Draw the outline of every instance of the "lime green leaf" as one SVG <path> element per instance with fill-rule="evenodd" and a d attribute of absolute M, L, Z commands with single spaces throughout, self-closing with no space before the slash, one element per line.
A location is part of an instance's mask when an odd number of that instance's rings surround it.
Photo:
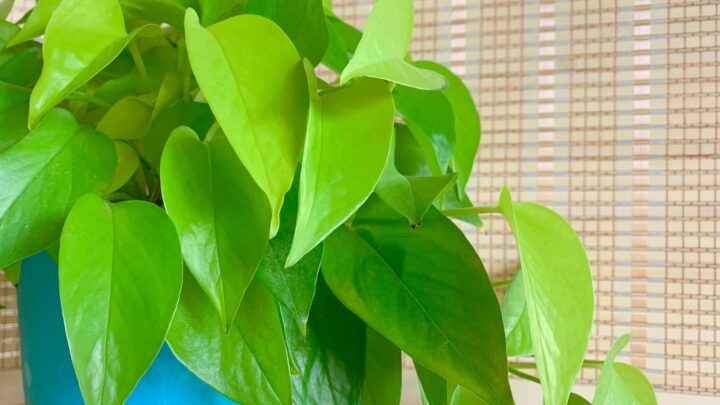
<path fill-rule="evenodd" d="M 393 129 L 394 109 L 390 91 L 384 82 L 366 78 L 348 87 L 329 92 L 321 98 L 312 100 L 308 123 L 308 131 L 301 173 L 298 220 L 292 247 L 286 265 L 294 264 L 355 212 L 370 195 L 379 180 L 388 157 Z"/>
<path fill-rule="evenodd" d="M 480 119 L 476 105 L 469 91 L 461 79 L 444 66 L 434 62 L 421 61 L 414 64 L 417 66 L 426 69 L 435 71 L 443 75 L 448 80 L 448 87 L 442 92 L 451 106 L 454 118 L 455 146 L 452 155 L 453 166 L 459 176 L 458 180 L 459 190 L 464 190 L 473 171 L 474 160 L 480 143 L 481 130 Z"/>
<path fill-rule="evenodd" d="M 41 35 L 45 32 L 45 29 L 53 13 L 62 0 L 38 0 L 35 7 L 28 18 L 21 30 L 12 38 L 8 44 L 9 47 L 28 41 Z"/>
<path fill-rule="evenodd" d="M 333 15 L 326 15 L 326 23 L 328 31 L 328 44 L 326 52 L 322 60 L 323 64 L 337 73 L 340 73 L 348 64 L 360 41 L 362 34 L 358 29 L 346 23 L 341 19 Z"/>
<path fill-rule="evenodd" d="M 448 381 L 444 378 L 427 369 L 418 363 L 414 362 L 415 369 L 419 380 L 422 399 L 424 405 L 449 405 L 456 385 Z"/>
<path fill-rule="evenodd" d="M 127 97 L 120 100 L 109 109 L 97 126 L 97 130 L 108 136 L 109 138 L 119 140 L 133 140 L 142 138 L 147 132 L 150 122 L 152 114 L 152 108 L 144 102 L 135 97 Z"/>
<path fill-rule="evenodd" d="M 272 296 L 261 283 L 255 281 L 249 286 L 231 329 L 227 333 L 224 324 L 213 309 L 213 305 L 192 276 L 186 274 L 180 303 L 166 340 L 177 358 L 202 380 L 221 393 L 236 402 L 248 404 L 290 404 L 290 378 L 287 355 L 283 339 L 282 325 Z"/>
<path fill-rule="evenodd" d="M 108 185 L 102 189 L 102 194 L 107 195 L 117 190 L 129 181 L 139 166 L 139 157 L 132 147 L 125 143 L 116 141 L 114 142 L 117 156 L 117 166 L 114 174 Z"/>
<path fill-rule="evenodd" d="M 71 114 L 65 110 L 55 109 L 29 134 L 9 149 L 0 154 L 0 209 L 0 267 L 4 266 L 43 250 L 59 237 L 63 222 L 75 201 L 84 194 L 97 191 L 109 181 L 115 168 L 115 150 L 111 142 L 101 134 L 88 128 L 81 128 Z"/>
<path fill-rule="evenodd" d="M 334 297 L 321 277 L 319 277 L 315 298 L 312 306 L 306 334 L 301 333 L 295 321 L 282 310 L 288 349 L 298 367 L 300 374 L 292 377 L 293 399 L 297 404 L 319 404 L 336 405 L 359 404 L 362 390 L 364 373 L 364 348 L 366 333 L 366 327 L 355 315 L 350 312 Z"/>
<path fill-rule="evenodd" d="M 205 97 L 238 156 L 253 178 L 268 197 L 273 211 L 271 235 L 275 235 L 279 226 L 279 215 L 284 195 L 292 185 L 295 169 L 300 156 L 306 124 L 307 106 L 307 83 L 301 60 L 292 43 L 279 27 L 266 18 L 253 15 L 242 15 L 225 20 L 206 29 L 200 25 L 196 13 L 190 8 L 186 15 L 185 24 L 188 51 L 192 68 Z"/>
<path fill-rule="evenodd" d="M 416 225 L 421 223 L 422 218 L 437 197 L 443 193 L 455 183 L 457 176 L 456 174 L 434 177 L 411 176 L 407 177 L 399 173 L 395 166 L 394 154 L 392 152 L 387 162 L 381 178 L 375 190 L 379 197 L 387 204 L 408 219 L 410 224 Z"/>
<path fill-rule="evenodd" d="M 12 10 L 14 4 L 14 0 L 0 0 L 0 20 L 2 20 L 6 19 Z"/>
<path fill-rule="evenodd" d="M 257 276 L 269 289 L 280 303 L 284 305 L 288 316 L 295 320 L 301 333 L 305 335 L 310 310 L 315 293 L 323 245 L 319 245 L 292 267 L 285 268 L 285 263 L 291 246 L 297 218 L 298 198 L 298 186 L 297 181 L 286 195 L 280 216 L 281 225 L 278 234 L 269 242 L 258 271 Z"/>
<path fill-rule="evenodd" d="M 591 270 L 582 244 L 576 233 L 562 217 L 548 208 L 533 203 L 513 203 L 507 189 L 502 190 L 499 207 L 513 231 L 520 255 L 531 336 L 546 405 L 562 405 L 566 404 L 575 379 L 581 367 L 589 341 L 594 311 L 594 297 Z"/>
<path fill-rule="evenodd" d="M 293 42 L 301 56 L 308 59 L 315 65 L 319 63 L 326 51 L 328 42 L 328 30 L 326 26 L 322 0 L 247 0 L 246 13 L 261 15 L 275 21 L 283 30 Z"/>
<path fill-rule="evenodd" d="M 137 29 L 128 35 L 125 29 L 122 11 L 118 0 L 63 0 L 52 14 L 46 28 L 43 50 L 44 63 L 42 73 L 31 95 L 29 124 L 32 128 L 45 113 L 71 93 L 93 77 L 117 57 L 131 39 L 138 35 L 145 35 L 159 28 L 158 26 L 145 26 Z M 77 10 L 84 10 L 80 14 Z"/>
<path fill-rule="evenodd" d="M 332 0 L 322 0 L 322 2 L 324 9 L 329 10 L 327 11 L 332 11 Z"/>
<path fill-rule="evenodd" d="M 592 403 L 596 405 L 657 405 L 657 400 L 652 386 L 646 377 L 639 370 L 628 364 L 615 362 L 615 358 L 630 340 L 630 335 L 626 334 L 619 338 L 613 345 L 603 365 L 600 376 Z"/>
<path fill-rule="evenodd" d="M 208 26 L 214 23 L 241 13 L 245 6 L 246 0 L 199 0 L 200 5 L 202 12 L 202 16 L 201 21 L 204 26 Z"/>
<path fill-rule="evenodd" d="M 435 175 L 445 174 L 452 157 L 456 142 L 455 125 L 452 106 L 446 97 L 442 92 L 430 92 L 403 86 L 397 86 L 393 95 L 398 114 L 404 119 L 416 137 L 424 137 L 418 140 L 422 147 L 422 142 L 429 142 L 432 148 L 425 152 L 431 167 L 439 166 L 439 171 Z"/>
<path fill-rule="evenodd" d="M 365 76 L 378 78 L 415 88 L 429 90 L 437 90 L 447 87 L 447 82 L 443 75 L 429 70 L 418 68 L 405 60 L 408 51 L 412 33 L 414 15 L 412 0 L 376 0 L 375 5 L 370 13 L 364 33 L 352 58 L 341 74 L 341 82 L 345 83 L 354 78 Z"/>
<path fill-rule="evenodd" d="M 79 199 L 68 216 L 60 240 L 59 281 L 60 297 L 71 356 L 83 397 L 86 403 L 99 404 L 122 404 L 159 352 L 178 303 L 182 281 L 182 259 L 179 242 L 172 222 L 159 207 L 145 201 L 128 201 L 116 204 L 106 202 L 96 195 L 89 194 Z"/>
<path fill-rule="evenodd" d="M 180 99 L 182 88 L 182 78 L 175 72 L 168 72 L 162 82 L 154 101 L 151 118 L 151 123 L 163 111 L 175 102 Z"/>
<path fill-rule="evenodd" d="M 517 356 L 533 356 L 533 350 L 525 291 L 522 270 L 517 272 L 503 298 L 501 306 L 504 327 L 506 339 L 506 348 L 508 357 Z"/>
<path fill-rule="evenodd" d="M 426 214 L 422 226 L 411 228 L 406 220 L 377 198 L 371 198 L 355 217 L 352 228 L 343 225 L 325 241 L 321 270 L 331 289 L 346 306 L 371 326 L 423 365 L 453 382 L 466 385 L 490 404 L 512 404 L 507 374 L 507 360 L 499 306 L 480 259 L 461 231 L 448 219 L 433 208 Z M 456 304 L 448 307 L 448 301 Z"/>
<path fill-rule="evenodd" d="M 165 22 L 175 27 L 182 28 L 185 9 L 190 6 L 190 2 L 183 0 L 119 0 L 126 18 L 134 19 L 156 23 L 161 23 Z"/>
<path fill-rule="evenodd" d="M 259 189 L 238 159 L 224 135 L 219 131 L 211 138 L 201 142 L 198 137 L 190 128 L 180 127 L 173 132 L 164 150 L 160 170 L 163 200 L 167 211 L 175 224 L 181 241 L 185 262 L 223 321 L 224 325 L 229 328 L 245 293 L 256 272 L 268 241 L 270 222 L 270 208 L 265 194 Z"/>
<path fill-rule="evenodd" d="M 12 264 L 5 266 L 3 270 L 6 278 L 13 284 L 17 285 L 19 281 L 20 273 L 22 265 L 22 261 L 20 260 Z"/>

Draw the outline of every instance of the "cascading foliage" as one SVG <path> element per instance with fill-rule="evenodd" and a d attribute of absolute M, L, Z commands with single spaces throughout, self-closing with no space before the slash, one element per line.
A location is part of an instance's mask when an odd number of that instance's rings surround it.
<path fill-rule="evenodd" d="M 413 358 L 426 404 L 512 404 L 509 373 L 541 383 L 545 405 L 588 402 L 570 391 L 581 367 L 602 368 L 594 404 L 655 404 L 655 396 L 646 378 L 629 365 L 613 361 L 630 337 L 620 339 L 605 363 L 584 359 L 595 312 L 591 271 L 580 240 L 561 216 L 537 204 L 514 202 L 505 188 L 496 206 L 473 207 L 465 191 L 480 141 L 480 123 L 475 103 L 461 80 L 445 67 L 431 61 L 413 61 L 408 53 L 413 23 L 412 0 L 377 0 L 363 33 L 336 17 L 328 0 L 42 0 L 18 23 L 0 23 L 0 265 L 16 283 L 22 259 L 43 251 L 58 252 L 60 295 L 69 348 L 83 397 L 88 404 L 122 404 L 165 343 L 195 375 L 227 397 L 242 404 L 399 404 L 401 389 L 401 352 Z M 500 304 L 479 256 L 450 217 L 481 225 L 479 214 L 503 214 L 516 238 L 521 267 Z M 0 16 L 7 16 L 13 1 L 0 1 Z M 326 81 L 315 75 L 323 65 L 326 78 L 333 70 L 337 79 Z"/>

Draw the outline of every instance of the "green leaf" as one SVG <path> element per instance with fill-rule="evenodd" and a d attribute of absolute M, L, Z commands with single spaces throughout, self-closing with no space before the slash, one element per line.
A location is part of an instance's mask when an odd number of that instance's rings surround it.
<path fill-rule="evenodd" d="M 30 93 L 27 89 L 2 82 L 0 82 L 0 120 L 3 124 L 3 130 L 0 134 L 0 152 L 6 150 L 15 144 L 26 135 L 28 131 L 26 125 L 27 104 Z"/>
<path fill-rule="evenodd" d="M 403 86 L 397 86 L 394 91 L 394 101 L 398 113 L 408 125 L 421 146 L 429 142 L 430 147 L 424 148 L 426 156 L 434 175 L 440 175 L 445 174 L 452 157 L 456 142 L 455 125 L 452 106 L 446 97 L 442 92 L 430 92 Z"/>
<path fill-rule="evenodd" d="M 447 190 L 456 180 L 457 174 L 434 177 L 411 176 L 407 177 L 399 173 L 395 166 L 394 154 L 392 152 L 387 162 L 381 178 L 375 190 L 378 196 L 387 204 L 399 213 L 406 217 L 411 225 L 417 225 L 421 223 L 422 218 L 437 197 Z"/>
<path fill-rule="evenodd" d="M 144 102 L 135 97 L 127 97 L 120 100 L 112 106 L 97 125 L 97 130 L 108 136 L 109 138 L 117 140 L 133 140 L 142 138 L 147 132 L 150 122 L 152 114 L 152 108 Z"/>
<path fill-rule="evenodd" d="M 136 29 L 131 34 L 126 34 L 122 11 L 118 0 L 63 0 L 53 13 L 46 28 L 43 50 L 44 63 L 42 73 L 31 95 L 29 125 L 33 128 L 42 116 L 71 93 L 92 78 L 112 61 L 136 35 L 146 35 L 159 26 L 146 26 Z M 80 14 L 77 10 L 84 10 Z"/>
<path fill-rule="evenodd" d="M 117 161 L 117 166 L 111 180 L 102 190 L 102 194 L 107 195 L 115 191 L 120 188 L 129 181 L 139 166 L 139 157 L 132 147 L 125 143 L 116 141 L 114 144 L 116 149 Z"/>
<path fill-rule="evenodd" d="M 155 98 L 151 118 L 151 122 L 163 111 L 165 110 L 175 102 L 180 99 L 182 90 L 182 80 L 180 76 L 177 72 L 168 72 L 164 78 L 161 84 L 156 97 Z"/>
<path fill-rule="evenodd" d="M 438 90 L 447 87 L 447 82 L 443 75 L 429 70 L 418 68 L 405 60 L 408 51 L 412 33 L 414 12 L 412 0 L 377 0 L 369 16 L 364 33 L 352 58 L 341 74 L 341 82 L 345 83 L 354 78 L 365 76 L 383 79 L 403 85 L 420 89 L 431 90 Z"/>
<path fill-rule="evenodd" d="M 428 161 L 421 145 L 418 143 L 413 134 L 407 126 L 400 124 L 396 124 L 395 129 L 395 163 L 396 167 L 401 174 L 408 176 L 431 176 L 433 172 L 439 174 L 439 169 L 435 168 L 431 171 Z"/>
<path fill-rule="evenodd" d="M 296 321 L 300 332 L 304 335 L 306 331 L 309 314 L 314 296 L 319 272 L 322 253 L 322 245 L 319 245 L 292 267 L 285 268 L 285 264 L 292 242 L 297 217 L 298 199 L 298 186 L 296 181 L 291 189 L 286 195 L 280 216 L 281 225 L 278 234 L 269 242 L 258 270 L 257 276 L 269 289 L 280 303 L 284 305 L 287 315 Z"/>
<path fill-rule="evenodd" d="M 43 250 L 58 238 L 66 216 L 77 199 L 84 194 L 98 191 L 111 177 L 115 168 L 115 150 L 111 142 L 101 134 L 89 128 L 81 128 L 69 112 L 54 108 L 35 129 L 12 147 L 0 154 L 0 209 L 0 267 L 4 266 Z"/>
<path fill-rule="evenodd" d="M 506 340 L 506 348 L 508 357 L 521 356 L 533 356 L 533 349 L 528 312 L 522 270 L 519 270 L 514 277 L 502 301 L 501 307 Z"/>
<path fill-rule="evenodd" d="M 321 271 L 335 295 L 354 313 L 423 365 L 453 382 L 467 386 L 489 403 L 498 404 L 512 403 L 507 376 L 507 364 L 500 309 L 485 271 L 474 249 L 456 226 L 432 207 L 426 215 L 421 227 L 411 228 L 406 220 L 377 198 L 371 198 L 355 217 L 352 228 L 343 226 L 326 239 Z"/>
<path fill-rule="evenodd" d="M 443 209 L 469 208 L 473 207 L 473 203 L 468 196 L 465 190 L 459 190 L 455 189 L 446 193 L 445 195 Z M 462 215 L 453 216 L 457 219 L 461 220 L 479 228 L 483 226 L 483 223 L 478 215 L 474 214 Z"/>
<path fill-rule="evenodd" d="M 288 266 L 293 265 L 354 213 L 370 195 L 378 182 L 387 161 L 393 132 L 394 108 L 390 92 L 386 84 L 378 80 L 366 79 L 347 87 L 328 92 L 322 98 L 312 97 L 308 125 L 308 131 L 301 173 L 298 218 L 293 244 L 287 262 Z"/>
<path fill-rule="evenodd" d="M 370 327 L 366 327 L 365 370 L 363 389 L 361 397 L 363 405 L 387 405 L 400 404 L 402 380 L 402 359 L 400 350 L 390 341 Z"/>
<path fill-rule="evenodd" d="M 150 163 L 153 168 L 159 169 L 160 160 L 163 149 L 172 131 L 178 127 L 183 126 L 189 127 L 194 131 L 203 137 L 214 123 L 214 119 L 211 111 L 208 105 L 204 103 L 188 102 L 190 103 L 180 103 L 160 113 L 151 125 L 146 136 L 142 140 L 142 155 Z"/>
<path fill-rule="evenodd" d="M 591 403 L 581 396 L 577 394 L 571 392 L 567 405 L 591 405 Z"/>
<path fill-rule="evenodd" d="M 453 168 L 458 172 L 458 190 L 464 190 L 473 171 L 473 167 L 480 141 L 481 131 L 479 114 L 475 103 L 469 91 L 461 79 L 444 66 L 434 62 L 426 61 L 419 61 L 414 64 L 422 68 L 435 71 L 443 75 L 448 80 L 448 87 L 442 91 L 452 108 L 454 119 L 455 145 L 452 155 Z"/>
<path fill-rule="evenodd" d="M 12 38 L 20 31 L 20 27 L 13 23 L 6 21 L 0 21 L 0 55 L 8 53 L 6 52 L 8 51 L 4 49 Z"/>
<path fill-rule="evenodd" d="M 188 53 L 193 71 L 203 92 L 219 123 L 243 164 L 256 182 L 269 198 L 273 213 L 271 236 L 276 235 L 279 225 L 279 215 L 284 195 L 292 185 L 295 169 L 300 156 L 305 131 L 307 110 L 307 82 L 300 58 L 292 43 L 277 25 L 265 18 L 253 15 L 242 15 L 225 20 L 206 29 L 200 25 L 196 13 L 192 10 L 188 10 L 185 21 Z"/>
<path fill-rule="evenodd" d="M 328 44 L 326 52 L 322 60 L 323 64 L 337 73 L 340 73 L 347 66 L 359 43 L 362 36 L 362 32 L 350 25 L 346 23 L 341 19 L 333 15 L 326 15 L 326 23 L 328 31 Z"/>
<path fill-rule="evenodd" d="M 218 313 L 226 328 L 230 327 L 247 288 L 253 279 L 268 242 L 270 222 L 270 207 L 265 195 L 254 182 L 238 159 L 224 135 L 219 131 L 211 138 L 201 142 L 195 132 L 186 127 L 180 127 L 173 132 L 164 150 L 160 170 L 162 193 L 166 210 L 176 226 L 182 245 L 183 256 L 188 267 Z"/>
<path fill-rule="evenodd" d="M 23 262 L 20 260 L 12 264 L 5 266 L 3 270 L 6 278 L 10 282 L 15 285 L 18 285 L 22 263 Z"/>
<path fill-rule="evenodd" d="M 31 45 L 12 54 L 5 62 L 0 65 L 0 81 L 23 87 L 29 87 L 37 81 L 42 68 L 42 50 L 39 46 Z"/>
<path fill-rule="evenodd" d="M 247 0 L 245 12 L 266 17 L 276 22 L 293 42 L 301 56 L 308 59 L 315 65 L 319 63 L 326 51 L 328 43 L 328 30 L 326 26 L 322 0 Z"/>
<path fill-rule="evenodd" d="M 520 255 L 532 342 L 544 393 L 544 404 L 549 405 L 562 405 L 566 404 L 575 379 L 581 367 L 589 342 L 594 310 L 594 297 L 591 270 L 582 243 L 572 228 L 560 215 L 545 207 L 536 204 L 512 202 L 509 191 L 504 187 L 500 198 L 499 209 L 506 218 L 514 234 Z"/>
<path fill-rule="evenodd" d="M 68 216 L 60 240 L 59 279 L 60 298 L 71 356 L 83 397 L 86 403 L 99 404 L 122 404 L 159 352 L 178 303 L 182 281 L 182 258 L 176 233 L 171 221 L 159 207 L 145 201 L 129 201 L 113 204 L 103 201 L 99 196 L 89 194 L 79 199 Z"/>
<path fill-rule="evenodd" d="M 414 362 L 415 369 L 419 380 L 422 399 L 424 405 L 449 405 L 456 385 L 447 381 L 447 380 L 424 367 L 418 363 Z"/>
<path fill-rule="evenodd" d="M 11 12 L 14 4 L 14 0 L 0 0 L 0 20 L 2 20 L 6 19 Z"/>
<path fill-rule="evenodd" d="M 250 404 L 291 404 L 291 393 L 287 354 L 283 340 L 281 323 L 275 303 L 270 294 L 261 283 L 254 281 L 249 287 L 230 330 L 226 332 L 224 323 L 217 315 L 210 301 L 192 276 L 186 274 L 180 303 L 167 338 L 168 343 L 177 358 L 199 378 L 233 401 Z"/>
<path fill-rule="evenodd" d="M 199 0 L 200 5 L 202 12 L 202 16 L 201 21 L 204 26 L 208 26 L 214 23 L 241 13 L 245 6 L 246 0 Z"/>
<path fill-rule="evenodd" d="M 628 343 L 631 335 L 627 334 L 619 338 L 613 345 L 603 365 L 595 393 L 592 403 L 596 405 L 657 405 L 657 400 L 653 388 L 647 378 L 639 370 L 628 364 L 615 362 L 615 358 Z"/>
<path fill-rule="evenodd" d="M 50 18 L 62 0 L 38 0 L 35 6 L 21 30 L 12 38 L 8 44 L 8 48 L 38 37 L 43 34 Z"/>
<path fill-rule="evenodd" d="M 188 1 L 182 0 L 120 0 L 123 12 L 126 18 L 141 20 L 156 23 L 167 23 L 178 28 L 182 28 L 185 9 L 190 5 Z"/>

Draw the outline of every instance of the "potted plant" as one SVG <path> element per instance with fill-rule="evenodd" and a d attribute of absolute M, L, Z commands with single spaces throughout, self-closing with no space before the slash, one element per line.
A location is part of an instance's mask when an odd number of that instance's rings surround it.
<path fill-rule="evenodd" d="M 620 338 L 605 361 L 585 360 L 595 303 L 590 268 L 579 238 L 561 216 L 539 205 L 513 201 L 505 188 L 497 205 L 473 208 L 465 192 L 480 139 L 480 122 L 472 97 L 460 79 L 443 66 L 407 56 L 413 21 L 412 0 L 377 0 L 363 33 L 342 21 L 320 0 L 42 0 L 17 24 L 5 22 L 0 26 L 0 115 L 0 265 L 17 285 L 27 403 L 200 403 L 291 404 L 400 403 L 402 352 L 413 358 L 426 404 L 513 404 L 508 377 L 513 374 L 542 384 L 545 404 L 588 403 L 570 391 L 581 367 L 602 367 L 594 404 L 656 403 L 652 388 L 639 370 L 613 360 L 630 338 Z M 515 236 L 523 269 L 511 280 L 492 285 L 479 257 L 451 217 L 479 225 L 481 214 L 503 214 Z M 338 74 L 326 82 L 314 73 L 321 64 Z M 500 304 L 493 288 L 510 285 Z"/>

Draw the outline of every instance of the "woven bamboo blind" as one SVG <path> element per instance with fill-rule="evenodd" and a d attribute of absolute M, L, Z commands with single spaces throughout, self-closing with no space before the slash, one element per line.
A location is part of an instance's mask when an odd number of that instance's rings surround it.
<path fill-rule="evenodd" d="M 448 65 L 466 81 L 477 101 L 483 123 L 483 137 L 469 193 L 476 204 L 494 204 L 501 186 L 508 185 L 517 200 L 544 202 L 569 219 L 584 241 L 594 272 L 597 305 L 596 322 L 588 356 L 602 359 L 616 337 L 632 332 L 633 342 L 620 357 L 645 371 L 658 390 L 720 395 L 720 310 L 718 306 L 720 274 L 718 183 L 720 124 L 720 1 L 454 0 L 415 0 L 416 16 L 412 52 L 415 59 L 432 59 Z M 510 233 L 501 218 L 488 218 L 485 230 L 464 227 L 494 279 L 508 278 L 519 261 Z M 10 307 L 0 313 L 0 368 L 18 367 L 17 328 L 11 287 L 2 286 L 0 302 Z M 373 0 L 335 0 L 335 12 L 360 28 L 364 25 Z M 581 383 L 596 378 L 592 370 L 583 372 Z"/>

